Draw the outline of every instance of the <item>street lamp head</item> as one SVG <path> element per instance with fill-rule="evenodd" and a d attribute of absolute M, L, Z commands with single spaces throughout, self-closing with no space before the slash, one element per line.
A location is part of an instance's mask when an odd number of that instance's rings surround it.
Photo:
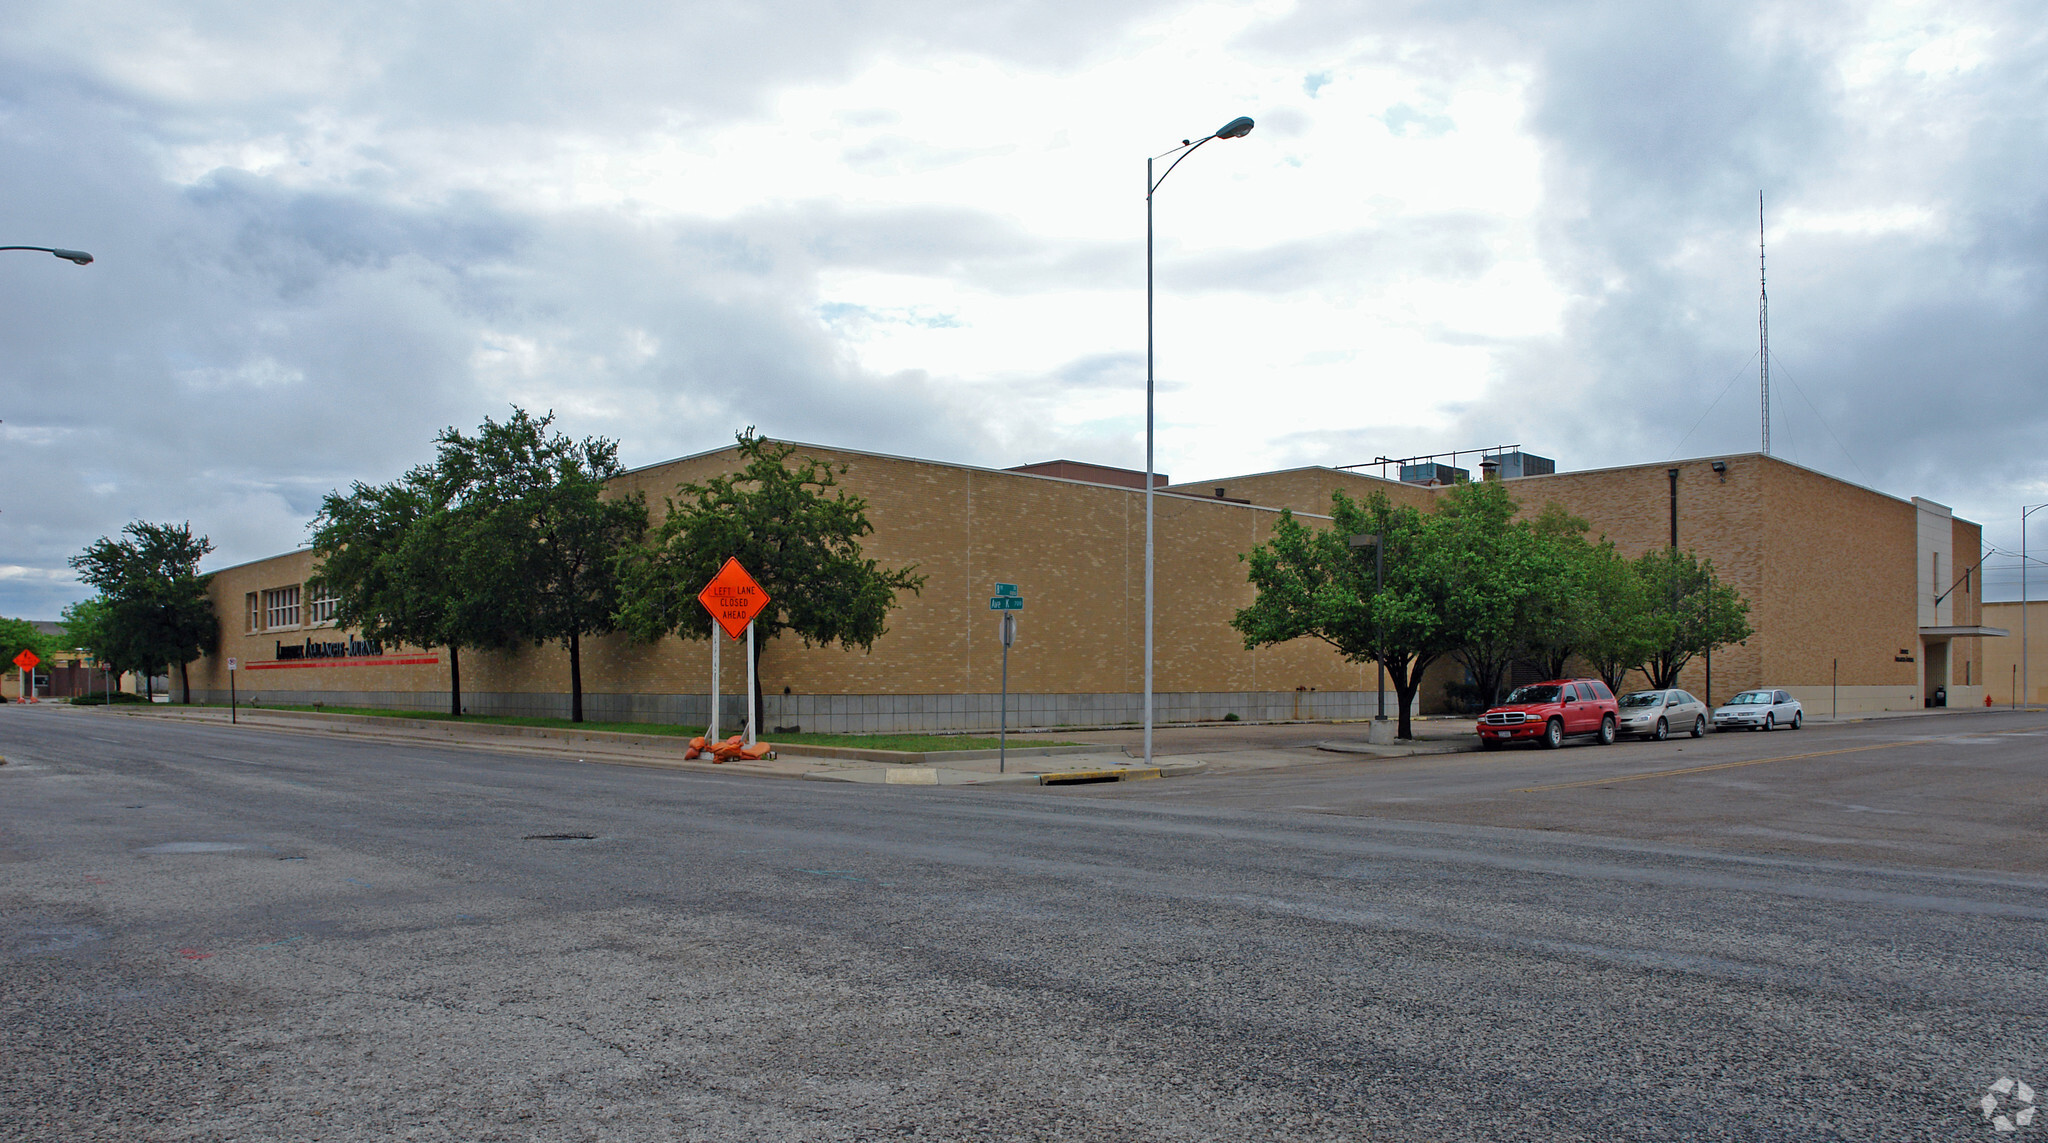
<path fill-rule="evenodd" d="M 1249 117 L 1238 117 L 1225 125 L 1216 132 L 1215 137 L 1224 139 L 1239 138 L 1249 134 L 1253 128 L 1255 122 Z"/>
<path fill-rule="evenodd" d="M 64 249 L 53 249 L 49 251 L 56 257 L 70 261 L 78 265 L 83 266 L 91 263 L 95 260 L 91 254 L 83 251 Z"/>

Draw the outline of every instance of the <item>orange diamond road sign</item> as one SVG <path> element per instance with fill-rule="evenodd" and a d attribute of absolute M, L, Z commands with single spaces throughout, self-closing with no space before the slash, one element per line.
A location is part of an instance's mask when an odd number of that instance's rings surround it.
<path fill-rule="evenodd" d="M 731 638 L 738 639 L 743 635 L 747 626 L 767 606 L 769 599 L 765 592 L 734 558 L 729 557 L 720 570 L 698 595 L 699 601 Z"/>
<path fill-rule="evenodd" d="M 13 663 L 24 670 L 32 669 L 42 661 L 32 650 L 24 649 L 13 658 Z"/>

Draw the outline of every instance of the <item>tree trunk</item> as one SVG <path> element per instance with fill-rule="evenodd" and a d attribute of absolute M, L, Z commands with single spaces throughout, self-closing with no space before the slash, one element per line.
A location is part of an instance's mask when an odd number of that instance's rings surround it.
<path fill-rule="evenodd" d="M 181 686 L 183 697 L 181 702 L 185 705 L 191 705 L 192 701 L 189 679 L 189 663 L 180 663 L 180 672 Z"/>
<path fill-rule="evenodd" d="M 1395 724 L 1395 737 L 1402 737 L 1409 740 L 1415 738 L 1415 727 L 1409 723 L 1409 709 L 1415 708 L 1415 690 L 1421 689 L 1421 672 L 1416 672 L 1412 679 L 1403 669 L 1403 672 L 1389 672 L 1395 681 L 1395 701 L 1401 704 L 1401 721 Z"/>
<path fill-rule="evenodd" d="M 580 668 L 580 633 L 572 628 L 569 638 L 569 646 L 572 692 L 572 701 L 571 722 L 580 723 L 584 720 Z"/>
<path fill-rule="evenodd" d="M 448 645 L 451 687 L 451 698 L 449 714 L 451 718 L 458 718 L 462 715 L 459 655 L 459 646 L 452 643 Z"/>

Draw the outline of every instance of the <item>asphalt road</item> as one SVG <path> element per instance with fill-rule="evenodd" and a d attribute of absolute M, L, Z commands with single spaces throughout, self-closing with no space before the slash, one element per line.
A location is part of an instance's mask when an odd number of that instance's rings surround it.
<path fill-rule="evenodd" d="M 0 1138 L 85 1140 L 1586 1139 L 1951 1139 L 1995 1136 L 1976 1103 L 2001 1075 L 2048 1088 L 2048 884 L 2037 834 L 2048 717 L 2021 715 L 1711 737 L 1700 743 L 1319 765 L 1068 791 L 835 785 L 662 772 L 5 706 L 0 724 Z"/>

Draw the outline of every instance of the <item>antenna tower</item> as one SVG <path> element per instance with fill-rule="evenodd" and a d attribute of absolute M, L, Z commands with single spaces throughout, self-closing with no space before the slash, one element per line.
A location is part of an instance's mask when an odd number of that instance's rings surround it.
<path fill-rule="evenodd" d="M 1765 272 L 1764 196 L 1759 191 L 1759 278 L 1760 298 L 1759 321 L 1759 351 L 1761 406 L 1761 451 L 1765 456 L 1771 453 L 1770 433 L 1771 429 L 1768 334 L 1768 297 Z"/>

